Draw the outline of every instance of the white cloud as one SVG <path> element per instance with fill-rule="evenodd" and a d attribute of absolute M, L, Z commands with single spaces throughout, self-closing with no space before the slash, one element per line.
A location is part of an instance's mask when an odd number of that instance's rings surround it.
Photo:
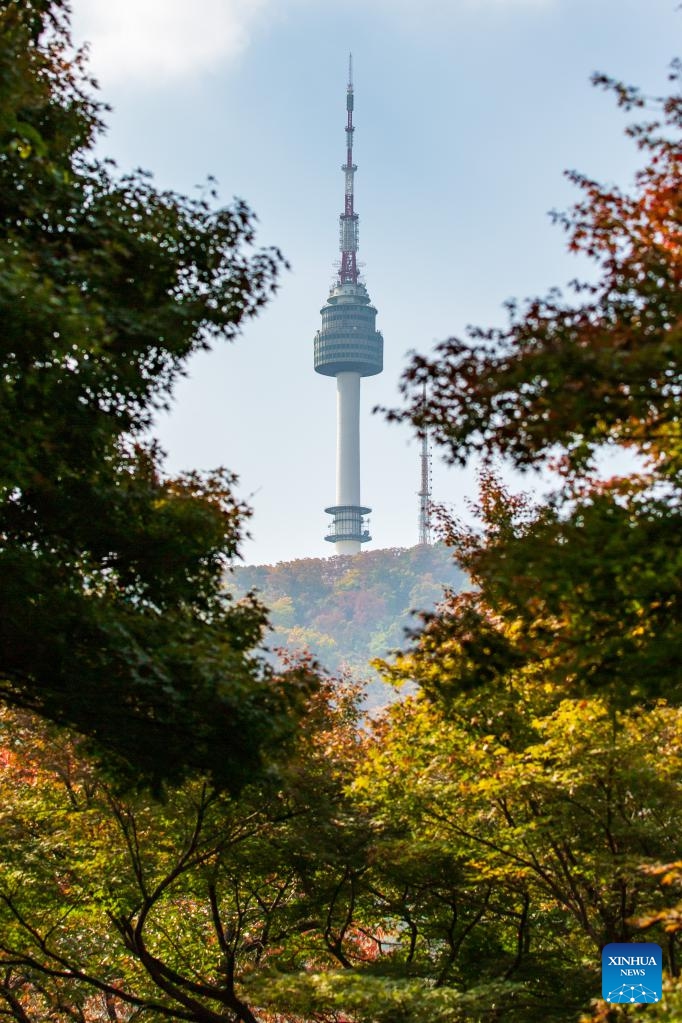
<path fill-rule="evenodd" d="M 132 85 L 162 86 L 173 80 L 187 79 L 208 69 L 228 63 L 244 51 L 258 22 L 267 11 L 269 18 L 297 8 L 301 11 L 327 4 L 330 0 L 72 0 L 75 39 L 91 43 L 91 69 L 107 85 L 128 82 Z M 561 0 L 343 0 L 347 5 L 375 9 L 391 20 L 399 20 L 416 30 L 433 31 L 440 24 L 468 13 L 485 17 L 497 12 L 550 7 Z"/>
<path fill-rule="evenodd" d="M 246 47 L 254 24 L 271 0 L 72 0 L 74 36 L 91 44 L 91 65 L 93 72 L 107 83 L 123 81 L 166 84 L 171 79 L 181 79 L 233 59 Z"/>

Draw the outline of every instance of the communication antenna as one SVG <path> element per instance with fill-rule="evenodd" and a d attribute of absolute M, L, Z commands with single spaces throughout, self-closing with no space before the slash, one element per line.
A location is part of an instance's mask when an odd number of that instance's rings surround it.
<path fill-rule="evenodd" d="M 432 485 L 431 462 L 431 454 L 427 428 L 423 427 L 421 434 L 420 473 L 420 488 L 418 495 L 420 500 L 419 511 L 419 545 L 432 545 L 431 531 Z M 422 407 L 426 406 L 426 382 L 423 386 Z"/>

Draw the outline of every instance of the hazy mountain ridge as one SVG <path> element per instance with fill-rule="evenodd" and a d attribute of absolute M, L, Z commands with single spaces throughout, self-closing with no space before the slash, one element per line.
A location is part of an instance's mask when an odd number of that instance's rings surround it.
<path fill-rule="evenodd" d="M 368 551 L 355 556 L 304 559 L 270 565 L 236 567 L 228 581 L 228 588 L 238 597 L 251 590 L 257 591 L 259 598 L 269 609 L 273 630 L 266 642 L 267 648 L 284 647 L 293 651 L 307 649 L 329 670 L 334 672 L 347 668 L 357 675 L 368 678 L 376 675 L 369 665 L 371 658 L 382 657 L 405 643 L 405 630 L 418 624 L 413 612 L 432 610 L 442 597 L 444 587 L 461 588 L 465 578 L 453 560 L 452 552 L 442 544 Z"/>

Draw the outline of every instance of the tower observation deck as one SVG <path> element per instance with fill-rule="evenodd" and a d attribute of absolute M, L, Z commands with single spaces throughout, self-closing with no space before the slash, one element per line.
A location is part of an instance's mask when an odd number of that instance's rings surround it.
<path fill-rule="evenodd" d="M 354 209 L 354 175 L 357 168 L 353 161 L 353 114 L 354 100 L 351 57 L 349 65 L 346 105 L 346 161 L 342 168 L 345 181 L 344 210 L 340 217 L 340 240 L 341 260 L 337 278 L 321 311 L 322 323 L 314 338 L 314 369 L 320 374 L 337 378 L 336 504 L 324 510 L 333 517 L 325 539 L 335 544 L 336 554 L 354 554 L 359 552 L 363 543 L 371 539 L 365 520 L 371 509 L 360 504 L 360 381 L 362 377 L 376 375 L 383 370 L 383 338 L 375 326 L 377 310 L 371 303 L 365 284 L 359 280 L 357 261 L 358 241 L 358 216 Z"/>

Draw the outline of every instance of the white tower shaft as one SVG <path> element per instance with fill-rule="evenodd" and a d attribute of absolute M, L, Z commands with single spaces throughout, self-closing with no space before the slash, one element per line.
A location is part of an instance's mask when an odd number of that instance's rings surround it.
<path fill-rule="evenodd" d="M 360 506 L 360 383 L 361 377 L 359 372 L 341 372 L 336 375 L 337 385 L 337 451 L 336 506 Z M 360 552 L 361 544 L 359 540 L 339 540 L 334 544 L 336 554 L 355 554 Z"/>

